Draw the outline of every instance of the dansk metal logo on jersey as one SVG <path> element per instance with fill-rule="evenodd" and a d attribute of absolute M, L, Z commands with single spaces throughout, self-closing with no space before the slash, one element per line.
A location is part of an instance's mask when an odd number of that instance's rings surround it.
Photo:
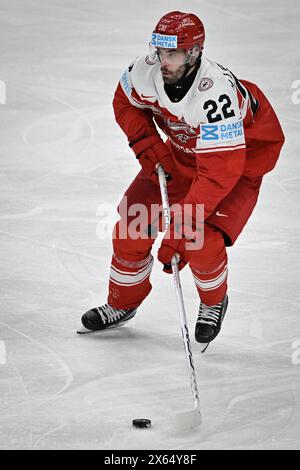
<path fill-rule="evenodd" d="M 121 83 L 124 91 L 128 97 L 131 95 L 132 88 L 129 81 L 129 76 L 128 69 L 127 71 L 126 69 L 121 78 Z"/>
<path fill-rule="evenodd" d="M 157 47 L 175 49 L 177 48 L 177 36 L 175 35 L 165 35 L 157 33 L 152 33 L 152 40 L 151 42 L 152 46 Z"/>
<path fill-rule="evenodd" d="M 201 136 L 201 141 L 208 141 L 229 140 L 234 140 L 239 138 L 243 136 L 244 132 L 242 120 L 227 124 L 211 125 L 203 124 L 200 126 Z"/>

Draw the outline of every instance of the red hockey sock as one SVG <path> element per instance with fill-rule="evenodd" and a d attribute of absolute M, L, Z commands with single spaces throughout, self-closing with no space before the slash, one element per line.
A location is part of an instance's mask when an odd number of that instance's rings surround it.
<path fill-rule="evenodd" d="M 142 303 L 145 298 L 150 292 L 152 287 L 150 281 L 150 276 L 153 264 L 153 256 L 150 254 L 147 258 L 140 261 L 127 261 L 118 257 L 115 253 L 112 258 L 110 274 L 108 302 L 112 307 L 119 309 L 128 309 L 135 308 Z"/>
<path fill-rule="evenodd" d="M 227 289 L 227 275 L 228 277 L 227 261 L 224 261 L 218 268 L 210 272 L 202 272 L 192 269 L 195 284 L 202 302 L 207 305 L 214 305 L 222 301 L 226 293 Z"/>

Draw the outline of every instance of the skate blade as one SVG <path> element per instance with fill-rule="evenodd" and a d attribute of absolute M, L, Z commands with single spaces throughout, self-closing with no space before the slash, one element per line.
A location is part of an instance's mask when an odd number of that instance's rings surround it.
<path fill-rule="evenodd" d="M 194 409 L 189 411 L 178 413 L 174 416 L 174 422 L 175 428 L 179 431 L 187 431 L 195 429 L 202 423 L 201 415 L 199 407 Z"/>
<path fill-rule="evenodd" d="M 83 327 L 79 329 L 75 332 L 80 335 L 88 334 L 97 333 L 97 331 L 95 331 L 89 330 L 84 327 Z"/>
<path fill-rule="evenodd" d="M 126 322 L 119 323 L 115 325 L 112 325 L 104 329 L 100 330 L 90 330 L 84 327 L 81 328 L 77 330 L 77 334 L 81 335 L 90 334 L 102 333 L 102 334 L 109 330 L 123 326 Z"/>
<path fill-rule="evenodd" d="M 210 343 L 206 343 L 204 347 L 203 346 L 203 350 L 202 348 L 201 350 L 202 355 L 207 349 Z"/>

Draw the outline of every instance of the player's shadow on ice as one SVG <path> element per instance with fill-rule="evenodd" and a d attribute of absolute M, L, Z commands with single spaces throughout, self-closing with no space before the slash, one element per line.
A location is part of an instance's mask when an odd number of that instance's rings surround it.
<path fill-rule="evenodd" d="M 126 344 L 130 344 L 131 346 L 140 347 L 144 350 L 145 346 L 147 349 L 157 347 L 170 351 L 182 350 L 182 340 L 180 334 L 174 333 L 173 332 L 167 333 L 163 331 L 160 332 L 156 331 L 148 331 L 140 327 L 138 328 L 134 326 L 125 325 L 122 326 L 101 331 L 92 332 L 85 335 L 76 335 L 79 340 L 83 341 L 94 342 Z"/>

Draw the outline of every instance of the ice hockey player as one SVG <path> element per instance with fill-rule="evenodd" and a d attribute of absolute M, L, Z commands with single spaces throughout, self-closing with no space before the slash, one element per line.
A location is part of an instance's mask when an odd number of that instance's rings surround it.
<path fill-rule="evenodd" d="M 151 290 L 150 277 L 153 261 L 151 251 L 159 226 L 159 221 L 151 219 L 151 205 L 162 203 L 156 168 L 160 162 L 168 176 L 169 203 L 182 209 L 182 221 L 186 206 L 192 207 L 191 218 L 195 230 L 203 231 L 203 242 L 199 249 L 187 249 L 184 224 L 175 224 L 176 209 L 170 227 L 164 237 L 158 252 L 158 259 L 167 273 L 171 273 L 170 262 L 176 252 L 179 256 L 179 268 L 189 265 L 201 301 L 195 328 L 195 340 L 200 343 L 210 343 L 218 335 L 228 305 L 227 286 L 228 273 L 226 248 L 234 244 L 248 220 L 256 204 L 263 176 L 275 167 L 284 139 L 282 129 L 274 111 L 266 97 L 255 84 L 238 78 L 227 68 L 206 57 L 203 53 L 205 30 L 201 21 L 195 14 L 173 11 L 163 16 L 154 29 L 148 53 L 137 58 L 124 73 L 116 90 L 113 102 L 116 121 L 128 138 L 130 150 L 140 163 L 141 170 L 125 193 L 128 211 L 119 210 L 120 218 L 114 229 L 112 257 L 107 304 L 87 311 L 82 318 L 83 326 L 89 330 L 101 330 L 126 322 L 136 314 L 138 308 Z M 126 229 L 134 219 L 129 209 L 135 204 L 142 204 L 150 211 L 140 237 L 133 237 Z M 200 204 L 205 208 L 201 228 L 197 227 L 195 207 Z M 167 137 L 166 143 L 162 139 L 158 127 Z"/>

